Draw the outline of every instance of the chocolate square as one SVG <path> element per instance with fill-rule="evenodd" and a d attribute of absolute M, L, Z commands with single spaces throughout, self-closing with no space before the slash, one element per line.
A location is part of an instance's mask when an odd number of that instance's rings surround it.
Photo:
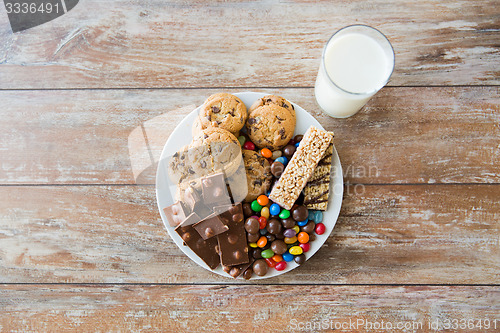
<path fill-rule="evenodd" d="M 202 178 L 202 192 L 204 204 L 208 207 L 212 209 L 216 206 L 227 205 L 231 204 L 231 200 L 227 190 L 224 175 L 223 173 L 217 173 Z"/>
<path fill-rule="evenodd" d="M 205 240 L 227 231 L 229 229 L 221 220 L 217 215 L 213 214 L 202 221 L 201 221 L 193 225 L 193 227 L 200 235 Z"/>
<path fill-rule="evenodd" d="M 226 205 L 214 207 L 214 212 L 218 214 L 222 220 L 224 224 L 228 224 L 232 221 L 237 223 L 242 222 L 244 221 L 244 217 L 243 212 L 242 205 L 243 204 L 239 203 L 235 205 Z"/>
<path fill-rule="evenodd" d="M 170 226 L 175 227 L 182 223 L 186 218 L 186 216 L 183 208 L 180 202 L 178 201 L 173 204 L 163 209 Z"/>
<path fill-rule="evenodd" d="M 220 257 L 218 253 L 218 242 L 216 238 L 212 238 L 205 240 L 201 237 L 190 222 L 198 217 L 190 218 L 188 217 L 186 221 L 179 225 L 175 230 L 183 240 L 185 244 L 207 264 L 212 270 L 218 267 L 220 263 Z M 189 216 L 195 215 L 197 215 L 193 213 Z"/>
<path fill-rule="evenodd" d="M 246 234 L 244 227 L 244 223 L 236 222 L 228 218 L 224 221 L 227 221 L 228 231 L 217 236 L 220 251 L 221 263 L 226 266 L 233 266 L 243 264 L 249 262 L 248 250 Z"/>

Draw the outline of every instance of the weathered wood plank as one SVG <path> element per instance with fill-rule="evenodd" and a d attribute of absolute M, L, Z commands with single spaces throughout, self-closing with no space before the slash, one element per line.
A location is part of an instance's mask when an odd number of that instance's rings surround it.
<path fill-rule="evenodd" d="M 373 185 L 361 187 L 347 187 L 340 218 L 332 234 L 322 249 L 304 265 L 278 278 L 262 281 L 267 283 L 318 284 L 346 283 L 453 284 L 500 284 L 500 185 Z M 157 211 L 153 186 L 2 186 L 0 192 L 0 282 L 53 283 L 194 283 L 207 282 L 236 283 L 230 278 L 223 278 L 199 267 L 183 254 L 170 239 L 163 227 Z"/>
<path fill-rule="evenodd" d="M 401 287 L 397 286 L 219 286 L 107 286 L 29 285 L 25 286 L 5 285 L 0 287 L 0 327 L 4 331 L 64 332 L 69 331 L 120 331 L 235 332 L 331 331 L 335 329 L 352 332 L 380 331 L 387 332 L 497 332 L 500 327 L 500 287 L 420 286 Z M 480 319 L 482 326 L 460 327 L 446 330 L 444 325 L 452 325 L 455 319 L 458 325 L 477 325 Z"/>
<path fill-rule="evenodd" d="M 367 107 L 355 116 L 348 119 L 333 119 L 321 113 L 315 103 L 312 89 L 274 89 L 267 92 L 282 95 L 297 103 L 313 114 L 326 128 L 336 132 L 335 143 L 343 165 L 345 180 L 352 183 L 500 183 L 500 148 L 498 140 L 500 136 L 500 87 L 463 87 L 459 88 L 385 88 L 368 103 Z M 129 137 L 136 128 L 142 136 L 141 126 L 147 128 L 152 119 L 165 114 L 161 135 L 168 135 L 187 113 L 211 94 L 220 90 L 194 89 L 165 90 L 47 91 L 1 91 L 0 126 L 0 184 L 66 184 L 85 183 L 128 184 L 136 182 L 132 172 L 128 145 Z M 144 171 L 138 182 L 154 184 L 156 165 Z M 161 152 L 166 138 L 161 136 L 155 140 L 150 134 L 148 143 L 154 152 Z M 178 109 L 188 104 L 192 107 Z M 142 155 L 149 160 L 149 154 Z"/>
<path fill-rule="evenodd" d="M 432 1 L 320 1 L 268 1 L 264 2 L 236 1 L 207 4 L 203 1 L 154 1 L 142 2 L 89 0 L 81 3 L 70 12 L 54 21 L 24 32 L 13 34 L 5 14 L 0 16 L 0 88 L 7 89 L 31 88 L 118 87 L 186 87 L 313 86 L 317 72 L 322 48 L 332 33 L 344 26 L 356 23 L 372 25 L 385 33 L 393 44 L 396 54 L 396 68 L 390 85 L 444 85 L 485 84 L 496 85 L 500 83 L 498 34 L 500 27 L 500 8 L 494 0 L 458 1 L 439 3 Z"/>

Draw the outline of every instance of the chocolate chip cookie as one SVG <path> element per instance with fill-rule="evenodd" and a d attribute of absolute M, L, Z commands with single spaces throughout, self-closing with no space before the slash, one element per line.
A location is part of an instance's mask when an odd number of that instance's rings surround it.
<path fill-rule="evenodd" d="M 207 127 L 205 124 L 204 126 L 201 122 L 201 118 L 198 116 L 197 116 L 194 121 L 192 127 L 192 136 L 194 137 L 198 136 L 201 132 L 203 130 L 207 128 Z M 239 131 L 235 132 L 230 132 L 236 137 L 240 136 Z M 214 126 L 210 125 L 208 127 L 212 127 Z"/>
<path fill-rule="evenodd" d="M 272 179 L 272 175 L 270 171 L 270 165 L 267 159 L 263 157 L 255 151 L 251 150 L 243 150 L 243 158 L 245 166 L 247 179 L 248 191 L 245 201 L 251 201 L 255 200 L 258 196 L 266 193 L 270 187 Z"/>
<path fill-rule="evenodd" d="M 296 119 L 296 115 L 295 110 L 293 104 L 289 102 L 289 101 L 282 97 L 277 95 L 267 95 L 263 97 L 254 102 L 250 108 L 249 107 L 248 113 L 250 113 L 259 107 L 266 105 L 273 104 L 280 106 L 288 110 L 293 117 L 295 119 Z"/>
<path fill-rule="evenodd" d="M 168 165 L 168 171 L 171 181 L 176 184 L 194 181 L 191 185 L 199 186 L 199 178 L 208 175 L 214 171 L 214 165 L 209 146 L 203 145 L 194 145 L 190 144 L 181 148 L 181 149 L 171 156 Z"/>
<path fill-rule="evenodd" d="M 192 146 L 209 146 L 214 172 L 223 171 L 227 177 L 228 177 L 235 173 L 238 168 L 242 163 L 241 148 L 239 142 L 233 134 L 221 128 L 209 127 L 209 128 L 202 130 L 198 136 L 193 139 Z"/>
<path fill-rule="evenodd" d="M 284 108 L 275 104 L 268 104 L 257 108 L 251 112 L 246 123 L 247 134 L 255 145 L 260 148 L 268 148 L 273 151 L 281 148 L 286 145 L 293 136 L 294 130 L 295 130 L 296 120 L 287 109 Z"/>
<path fill-rule="evenodd" d="M 238 132 L 244 125 L 248 116 L 247 109 L 244 103 L 237 97 L 231 94 L 225 93 L 218 93 L 209 97 L 200 108 L 199 114 L 202 127 L 206 128 L 210 126 L 224 129 L 232 133 Z"/>

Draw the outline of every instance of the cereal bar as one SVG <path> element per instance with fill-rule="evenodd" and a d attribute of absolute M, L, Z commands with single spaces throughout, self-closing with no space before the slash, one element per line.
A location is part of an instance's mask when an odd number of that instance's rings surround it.
<path fill-rule="evenodd" d="M 297 150 L 289 162 L 283 173 L 271 191 L 269 198 L 286 209 L 290 210 L 302 191 L 328 147 L 333 139 L 333 135 L 327 131 L 321 130 L 311 125 L 306 132 Z"/>
<path fill-rule="evenodd" d="M 325 211 L 328 205 L 330 185 L 330 176 L 332 167 L 333 141 L 328 147 L 326 151 L 304 189 L 304 204 L 308 209 L 321 210 Z"/>

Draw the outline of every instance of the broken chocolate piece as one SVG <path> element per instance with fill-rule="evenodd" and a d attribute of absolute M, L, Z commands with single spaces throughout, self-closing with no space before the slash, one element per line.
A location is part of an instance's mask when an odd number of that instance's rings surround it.
<path fill-rule="evenodd" d="M 203 220 L 193 225 L 193 228 L 198 232 L 201 237 L 205 240 L 227 231 L 228 227 L 224 224 L 218 216 L 214 214 Z"/>
<path fill-rule="evenodd" d="M 208 207 L 211 208 L 222 205 L 228 205 L 232 203 L 227 190 L 223 173 L 217 173 L 212 175 L 202 178 L 202 192 L 204 204 Z"/>
<path fill-rule="evenodd" d="M 175 227 L 182 223 L 186 218 L 186 216 L 183 208 L 180 202 L 178 201 L 173 204 L 163 209 L 170 226 Z"/>
<path fill-rule="evenodd" d="M 244 223 L 231 220 L 227 225 L 230 229 L 226 232 L 218 235 L 217 238 L 219 246 L 221 262 L 223 265 L 232 266 L 243 264 L 249 262 L 248 249 L 246 236 L 246 232 L 244 228 Z"/>

